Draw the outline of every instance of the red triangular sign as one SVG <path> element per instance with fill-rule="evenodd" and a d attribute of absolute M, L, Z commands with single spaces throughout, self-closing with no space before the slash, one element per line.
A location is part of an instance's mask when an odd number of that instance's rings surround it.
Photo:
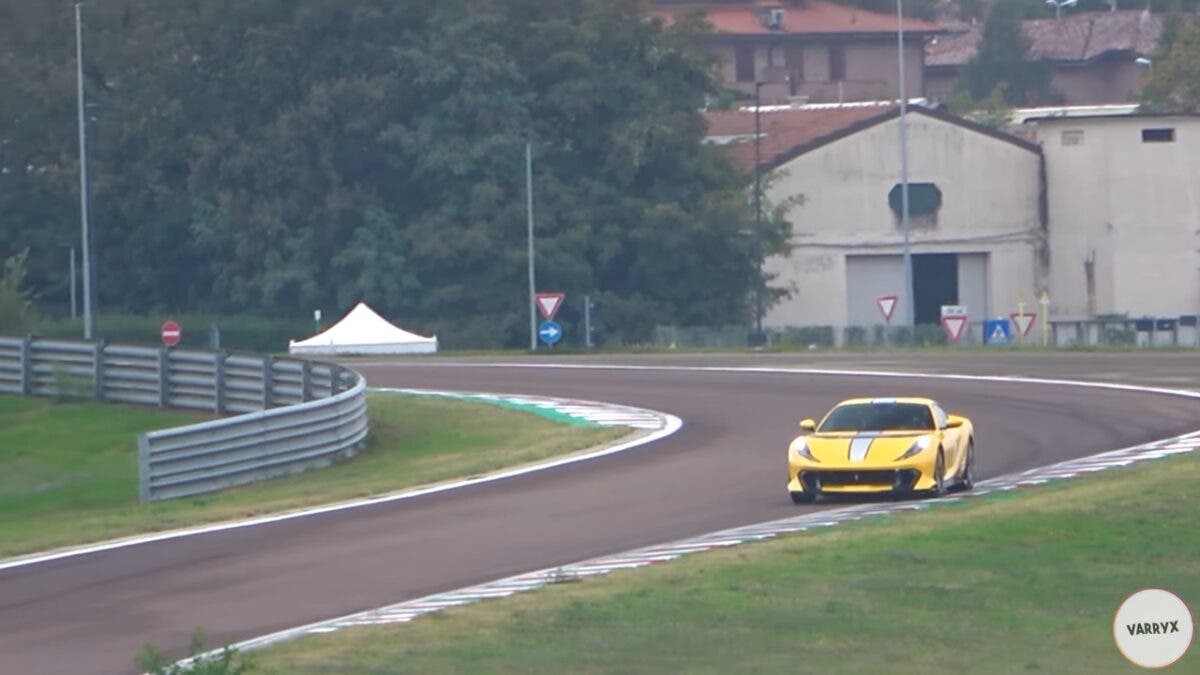
<path fill-rule="evenodd" d="M 538 309 L 545 320 L 552 320 L 560 308 L 565 296 L 565 293 L 555 292 L 545 292 L 535 294 L 536 304 Z"/>
<path fill-rule="evenodd" d="M 898 296 L 894 295 L 889 295 L 885 296 L 881 296 L 877 298 L 877 305 L 886 322 L 890 322 L 892 316 L 898 300 Z"/>
<path fill-rule="evenodd" d="M 1033 325 L 1037 315 L 1036 313 L 1027 313 L 1023 314 L 1013 313 L 1009 316 L 1016 327 L 1020 335 L 1024 336 L 1028 335 Z"/>
<path fill-rule="evenodd" d="M 948 337 L 952 343 L 957 343 L 961 338 L 964 329 L 967 323 L 967 316 L 959 315 L 947 316 L 941 318 L 942 326 Z"/>

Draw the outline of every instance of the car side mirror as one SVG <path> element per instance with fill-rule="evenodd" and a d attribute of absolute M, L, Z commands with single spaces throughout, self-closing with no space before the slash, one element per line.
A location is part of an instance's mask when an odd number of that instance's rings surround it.
<path fill-rule="evenodd" d="M 946 428 L 950 429 L 962 427 L 965 421 L 965 418 L 955 415 L 947 415 L 947 421 Z"/>
<path fill-rule="evenodd" d="M 815 431 L 816 427 L 816 422 L 812 419 L 802 419 L 799 424 L 799 428 L 802 430 L 811 432 Z"/>

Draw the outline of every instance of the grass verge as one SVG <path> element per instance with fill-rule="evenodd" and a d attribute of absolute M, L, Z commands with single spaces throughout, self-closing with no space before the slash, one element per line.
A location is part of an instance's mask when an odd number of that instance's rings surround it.
<path fill-rule="evenodd" d="M 1082 673 L 1136 672 L 1116 651 L 1111 624 L 1117 607 L 1133 590 L 1153 586 L 1171 589 L 1195 610 L 1200 608 L 1200 531 L 1195 525 L 1194 505 L 1200 478 L 1200 455 L 1192 454 L 1042 487 L 983 497 L 689 557 L 678 561 L 453 609 L 397 626 L 348 630 L 288 643 L 251 655 L 256 673 L 559 672 L 585 673 L 730 672 L 1013 672 Z M 1173 670 L 1194 673 L 1200 664 L 1195 646 Z"/>
<path fill-rule="evenodd" d="M 202 420 L 193 413 L 91 403 L 56 403 L 45 400 L 0 396 L 0 558 L 67 545 L 274 512 L 389 492 L 402 488 L 475 475 L 607 443 L 628 433 L 627 428 L 568 426 L 527 413 L 479 403 L 373 394 L 369 400 L 372 432 L 368 446 L 355 460 L 320 470 L 207 495 L 142 505 L 137 502 L 136 433 Z"/>

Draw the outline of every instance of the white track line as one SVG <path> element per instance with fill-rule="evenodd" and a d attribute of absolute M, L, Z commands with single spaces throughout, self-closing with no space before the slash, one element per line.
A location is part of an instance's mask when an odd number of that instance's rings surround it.
<path fill-rule="evenodd" d="M 477 477 L 365 499 L 339 503 L 284 513 L 107 541 L 79 547 L 18 557 L 0 562 L 0 570 L 4 570 L 155 542 L 230 530 L 410 499 L 508 479 L 571 464 L 582 462 L 634 449 L 672 435 L 684 425 L 681 419 L 669 413 L 596 402 L 597 409 L 614 408 L 640 412 L 644 419 L 657 418 L 657 428 L 642 436 L 613 446 L 509 470 L 503 470 Z"/>
<path fill-rule="evenodd" d="M 663 543 L 552 568 L 543 569 L 304 626 L 288 629 L 231 645 L 234 650 L 251 650 L 312 634 L 333 632 L 343 627 L 403 622 L 447 607 L 463 605 L 462 594 L 476 594 L 481 598 L 500 589 L 522 592 L 566 580 L 671 561 L 685 555 L 769 539 L 778 535 L 837 525 L 852 520 L 917 510 L 1030 485 L 1035 485 L 1176 454 L 1200 449 L 1200 429 L 1183 435 L 1061 462 L 981 481 L 973 492 L 922 502 L 901 502 L 894 504 L 865 504 L 814 512 L 780 520 L 737 527 L 679 541 Z M 766 373 L 921 378 L 1056 385 L 1159 394 L 1189 398 L 1200 398 L 1197 391 L 1097 382 L 1005 376 L 979 376 L 901 372 L 745 367 L 613 366 L 562 364 L 435 364 L 441 367 L 503 367 L 619 370 L 653 370 Z M 216 650 L 178 663 L 183 665 L 221 653 Z M 513 589 L 519 579 L 522 586 Z"/>

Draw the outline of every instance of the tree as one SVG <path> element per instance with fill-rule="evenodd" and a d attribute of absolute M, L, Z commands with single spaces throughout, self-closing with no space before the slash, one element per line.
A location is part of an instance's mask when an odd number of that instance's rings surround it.
<path fill-rule="evenodd" d="M 1153 57 L 1153 69 L 1148 80 L 1142 89 L 1142 102 L 1155 112 L 1200 113 L 1200 22 L 1195 21 L 1173 22 L 1168 23 L 1169 29 L 1158 54 Z"/>
<path fill-rule="evenodd" d="M 31 292 L 25 287 L 25 273 L 28 250 L 27 250 L 5 260 L 0 278 L 0 333 L 18 334 L 31 332 L 38 321 Z"/>
<path fill-rule="evenodd" d="M 319 307 L 332 313 L 359 297 L 419 328 L 444 334 L 446 344 L 518 345 L 527 343 L 524 146 L 533 143 L 538 275 L 542 287 L 603 297 L 610 316 L 636 316 L 608 333 L 638 340 L 652 323 L 735 323 L 749 319 L 749 292 L 758 284 L 746 179 L 704 143 L 702 105 L 716 89 L 712 58 L 695 44 L 702 26 L 686 20 L 669 27 L 648 17 L 642 0 L 303 0 L 105 1 L 85 10 L 85 84 L 93 123 L 90 135 L 101 303 L 105 308 L 303 314 Z M 74 136 L 74 35 L 71 3 L 0 0 L 0 77 L 17 94 L 0 99 L 0 145 L 0 164 L 23 182 L 0 183 L 0 246 L 33 248 L 31 283 L 65 304 L 63 266 L 40 263 L 60 258 L 77 237 L 78 153 Z M 765 254 L 782 250 L 786 226 L 772 222 Z"/>
<path fill-rule="evenodd" d="M 954 92 L 947 98 L 946 103 L 951 112 L 988 127 L 1003 129 L 1012 123 L 1013 108 L 1005 102 L 1005 83 L 999 83 L 988 96 L 980 100 L 973 100 L 969 93 L 963 90 L 958 90 Z"/>
<path fill-rule="evenodd" d="M 1010 105 L 1052 104 L 1061 98 L 1051 87 L 1049 70 L 1045 63 L 1030 59 L 1029 44 L 1021 29 L 1021 22 L 1024 16 L 1020 4 L 1013 2 L 997 2 L 992 8 L 985 25 L 976 56 L 965 66 L 957 88 L 968 95 L 972 101 L 983 101 L 999 87 L 1005 102 Z"/>

